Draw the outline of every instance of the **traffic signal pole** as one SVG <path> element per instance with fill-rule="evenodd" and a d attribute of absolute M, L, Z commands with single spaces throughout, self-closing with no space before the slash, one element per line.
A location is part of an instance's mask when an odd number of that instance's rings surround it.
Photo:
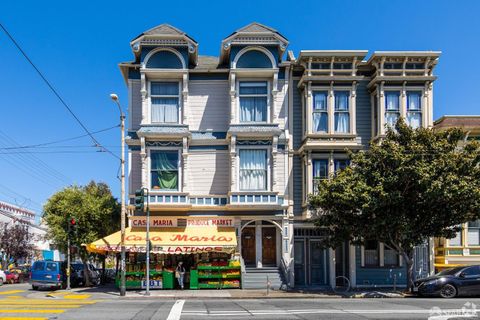
<path fill-rule="evenodd" d="M 70 267 L 71 263 L 70 248 L 71 244 L 70 243 L 70 234 L 69 232 L 67 243 L 68 248 L 67 251 L 67 268 L 66 272 L 67 278 L 67 285 L 66 290 L 71 290 L 71 276 Z"/>
<path fill-rule="evenodd" d="M 148 296 L 150 295 L 150 241 L 149 237 L 150 225 L 150 221 L 149 216 L 150 218 L 149 201 L 149 193 L 148 189 L 144 189 L 146 190 L 147 200 L 147 215 L 146 236 L 146 291 L 145 295 Z"/>

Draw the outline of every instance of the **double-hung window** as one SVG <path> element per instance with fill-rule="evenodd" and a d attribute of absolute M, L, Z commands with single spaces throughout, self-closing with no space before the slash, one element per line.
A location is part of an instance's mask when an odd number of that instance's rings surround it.
<path fill-rule="evenodd" d="M 328 92 L 324 91 L 313 92 L 313 132 L 317 132 L 326 133 L 328 132 L 328 108 L 327 110 Z"/>
<path fill-rule="evenodd" d="M 335 101 L 335 105 L 334 110 L 335 108 L 334 117 L 335 133 L 350 133 L 350 125 L 349 102 L 349 97 L 350 93 L 347 91 L 337 91 L 334 93 Z"/>
<path fill-rule="evenodd" d="M 313 193 L 317 193 L 320 182 L 321 181 L 325 179 L 328 179 L 329 175 L 329 169 L 328 160 L 326 159 L 314 159 L 313 161 L 312 159 L 313 169 Z"/>
<path fill-rule="evenodd" d="M 348 167 L 350 161 L 347 159 L 335 159 L 334 164 L 334 169 L 335 173 L 339 172 L 339 171 L 343 170 Z"/>
<path fill-rule="evenodd" d="M 391 127 L 395 127 L 395 125 L 399 118 L 400 114 L 400 92 L 398 91 L 388 91 L 386 92 L 385 93 L 385 121 L 387 125 Z"/>
<path fill-rule="evenodd" d="M 255 81 L 243 82 L 243 81 L 239 83 L 239 91 L 240 113 L 240 122 L 244 123 L 247 122 L 267 122 L 267 116 L 268 110 L 267 106 L 268 102 L 268 82 L 264 81 Z"/>
<path fill-rule="evenodd" d="M 151 123 L 178 123 L 179 107 L 179 82 L 151 82 Z"/>
<path fill-rule="evenodd" d="M 461 230 L 457 232 L 454 238 L 449 239 L 449 246 L 462 246 L 462 230 Z"/>
<path fill-rule="evenodd" d="M 150 154 L 151 160 L 151 185 L 152 189 L 161 190 L 178 190 L 179 182 L 179 170 L 178 166 L 179 162 L 179 152 L 176 150 L 152 150 Z"/>
<path fill-rule="evenodd" d="M 415 129 L 420 127 L 421 125 L 422 120 L 421 103 L 421 92 L 419 91 L 410 91 L 412 92 L 407 92 L 407 124 L 411 127 Z"/>
<path fill-rule="evenodd" d="M 384 247 L 384 266 L 388 266 L 389 267 L 394 266 L 398 266 L 399 264 L 399 257 L 397 252 L 392 248 L 385 244 Z"/>
<path fill-rule="evenodd" d="M 474 221 L 468 222 L 468 227 L 467 238 L 468 236 L 467 242 L 469 246 L 480 246 L 480 220 L 478 220 Z"/>
<path fill-rule="evenodd" d="M 239 173 L 240 191 L 263 191 L 267 190 L 267 172 L 268 168 L 267 163 L 267 150 L 263 149 L 242 149 L 239 151 L 240 163 Z"/>

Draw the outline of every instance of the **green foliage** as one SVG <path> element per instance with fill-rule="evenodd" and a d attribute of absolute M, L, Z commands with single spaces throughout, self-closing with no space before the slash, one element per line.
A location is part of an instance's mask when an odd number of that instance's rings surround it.
<path fill-rule="evenodd" d="M 71 237 L 71 244 L 80 248 L 79 252 L 82 258 L 88 255 L 82 244 L 90 243 L 100 238 L 108 235 L 120 229 L 120 205 L 112 195 L 108 186 L 103 183 L 96 183 L 92 181 L 87 186 L 70 186 L 56 193 L 49 198 L 44 208 L 43 218 L 48 227 L 47 237 L 62 251 L 66 253 L 67 247 L 68 224 L 71 217 L 74 217 L 76 221 L 75 231 Z"/>
<path fill-rule="evenodd" d="M 456 225 L 480 218 L 480 144 L 476 142 L 464 142 L 465 133 L 458 129 L 439 132 L 428 129 L 411 129 L 400 119 L 394 130 L 388 130 L 386 137 L 379 143 L 372 143 L 369 150 L 350 154 L 351 166 L 334 177 L 321 183 L 317 195 L 309 196 L 309 208 L 318 212 L 315 224 L 325 229 L 326 235 L 323 244 L 330 247 L 334 247 L 347 240 L 359 243 L 366 239 L 377 240 L 385 243 L 404 256 L 408 265 L 413 255 L 413 247 L 420 244 L 429 237 L 453 237 Z"/>
<path fill-rule="evenodd" d="M 0 247 L 4 252 L 6 256 L 6 261 L 8 261 L 12 258 L 16 261 L 21 259 L 25 259 L 33 255 L 34 247 L 33 243 L 34 235 L 28 231 L 28 225 L 17 224 L 9 223 L 2 223 L 0 226 Z M 2 265 L 5 265 L 2 260 Z"/>

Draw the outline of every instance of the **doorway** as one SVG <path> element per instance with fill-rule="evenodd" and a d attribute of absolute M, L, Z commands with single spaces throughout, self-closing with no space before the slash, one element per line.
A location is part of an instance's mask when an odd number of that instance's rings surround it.
<path fill-rule="evenodd" d="M 255 235 L 255 228 L 249 227 L 243 229 L 241 238 L 242 254 L 243 259 L 246 266 L 255 266 L 256 264 L 256 253 L 255 246 L 256 242 Z"/>
<path fill-rule="evenodd" d="M 262 227 L 262 266 L 276 266 L 276 250 L 277 252 L 276 243 L 276 227 Z"/>
<path fill-rule="evenodd" d="M 319 241 L 310 241 L 310 284 L 313 285 L 322 286 L 327 284 L 326 260 L 326 250 L 321 245 Z"/>

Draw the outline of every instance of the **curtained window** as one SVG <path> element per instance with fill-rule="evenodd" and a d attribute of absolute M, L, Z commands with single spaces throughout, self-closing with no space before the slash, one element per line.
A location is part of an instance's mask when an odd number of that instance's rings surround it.
<path fill-rule="evenodd" d="M 336 174 L 339 171 L 343 170 L 348 166 L 350 162 L 349 159 L 335 159 L 334 162 L 334 170 Z"/>
<path fill-rule="evenodd" d="M 335 133 L 350 133 L 350 125 L 349 102 L 349 91 L 336 91 L 334 95 L 335 99 L 335 112 L 334 117 L 335 129 Z"/>
<path fill-rule="evenodd" d="M 328 179 L 329 175 L 329 171 L 328 160 L 326 159 L 314 159 L 313 161 L 312 159 L 313 169 L 313 191 L 315 194 L 318 190 L 319 185 L 321 180 Z"/>
<path fill-rule="evenodd" d="M 178 164 L 179 160 L 179 155 L 177 150 L 166 150 L 164 151 L 156 150 L 150 152 L 151 162 L 151 185 L 152 189 L 161 190 L 178 190 L 179 176 Z"/>
<path fill-rule="evenodd" d="M 391 127 L 395 127 L 396 122 L 397 122 L 400 115 L 400 102 L 399 104 L 400 98 L 400 92 L 398 91 L 386 91 L 385 94 L 385 122 L 387 126 Z"/>
<path fill-rule="evenodd" d="M 477 221 L 468 222 L 467 241 L 468 246 L 480 246 L 480 220 L 475 220 Z"/>
<path fill-rule="evenodd" d="M 421 127 L 422 118 L 421 105 L 421 92 L 417 91 L 413 91 L 411 92 L 407 92 L 407 124 L 411 127 L 415 129 Z"/>
<path fill-rule="evenodd" d="M 151 82 L 151 123 L 178 123 L 179 103 L 179 82 Z"/>
<path fill-rule="evenodd" d="M 263 149 L 242 149 L 239 151 L 240 163 L 239 173 L 240 175 L 240 190 L 245 191 L 262 191 L 267 190 L 267 150 Z"/>
<path fill-rule="evenodd" d="M 240 122 L 244 123 L 247 122 L 267 122 L 267 114 L 268 92 L 267 81 L 256 81 L 254 82 L 240 82 L 239 87 L 240 113 Z"/>
<path fill-rule="evenodd" d="M 321 132 L 325 133 L 328 132 L 328 113 L 327 108 L 328 94 L 325 90 L 321 92 L 313 92 L 313 122 L 312 120 L 313 127 L 313 132 Z"/>

